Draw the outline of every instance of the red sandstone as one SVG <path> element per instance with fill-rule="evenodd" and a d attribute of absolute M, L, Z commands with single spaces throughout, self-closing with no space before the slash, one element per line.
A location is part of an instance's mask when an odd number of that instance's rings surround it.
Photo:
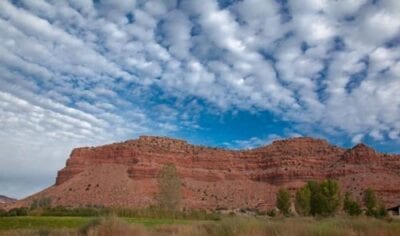
<path fill-rule="evenodd" d="M 250 150 L 236 151 L 195 146 L 181 140 L 159 137 L 142 136 L 139 139 L 97 147 L 78 148 L 73 150 L 65 168 L 59 171 L 55 185 L 19 202 L 15 205 L 26 205 L 36 197 L 51 197 L 53 205 L 75 206 L 90 205 L 116 206 L 137 208 L 156 204 L 155 196 L 158 190 L 157 177 L 162 166 L 167 163 L 175 163 L 182 182 L 182 207 L 189 208 L 218 209 L 228 209 L 247 208 L 264 210 L 275 206 L 275 194 L 280 187 L 287 187 L 293 192 L 310 180 L 320 180 L 331 178 L 339 181 L 343 192 L 350 191 L 356 198 L 361 198 L 363 190 L 369 187 L 375 190 L 377 194 L 387 206 L 400 204 L 400 155 L 381 154 L 361 143 L 350 149 L 345 149 L 334 146 L 323 140 L 304 137 L 278 141 L 266 146 Z"/>

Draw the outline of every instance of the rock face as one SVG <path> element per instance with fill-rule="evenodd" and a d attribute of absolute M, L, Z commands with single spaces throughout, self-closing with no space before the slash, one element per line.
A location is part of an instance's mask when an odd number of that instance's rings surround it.
<path fill-rule="evenodd" d="M 2 195 L 0 195 L 0 204 L 12 203 L 16 201 L 16 199 L 12 198 Z"/>
<path fill-rule="evenodd" d="M 2 195 L 0 195 L 0 209 L 7 208 L 7 206 L 14 204 L 17 200 L 17 199 L 12 198 Z"/>
<path fill-rule="evenodd" d="M 372 148 L 360 144 L 348 150 L 334 146 L 323 140 L 304 137 L 277 141 L 269 145 L 251 150 L 239 151 L 228 150 L 191 145 L 185 141 L 161 137 L 142 136 L 139 139 L 97 147 L 78 148 L 73 150 L 65 168 L 59 171 L 55 185 L 17 203 L 17 205 L 26 205 L 35 198 L 50 197 L 53 205 L 79 206 L 86 205 L 96 205 L 130 207 L 143 207 L 156 204 L 155 197 L 158 191 L 157 176 L 164 164 L 174 163 L 182 182 L 182 207 L 189 208 L 218 209 L 229 209 L 246 208 L 263 210 L 275 207 L 275 194 L 280 187 L 285 187 L 293 192 L 310 180 L 321 180 L 330 178 L 338 180 L 344 192 L 349 190 L 356 197 L 361 198 L 363 190 L 369 187 L 376 190 L 377 194 L 387 206 L 400 204 L 400 156 L 376 153 Z"/>

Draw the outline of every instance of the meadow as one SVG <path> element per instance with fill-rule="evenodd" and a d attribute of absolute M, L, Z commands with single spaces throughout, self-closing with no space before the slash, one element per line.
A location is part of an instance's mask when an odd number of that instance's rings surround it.
<path fill-rule="evenodd" d="M 299 217 L 276 217 L 272 218 L 263 216 L 223 216 L 217 220 L 196 220 L 174 219 L 154 219 L 109 216 L 105 217 L 71 217 L 49 216 L 22 216 L 17 217 L 0 217 L 0 235 L 141 235 L 145 236 L 150 235 L 220 235 L 224 236 L 237 235 L 278 235 L 282 236 L 289 235 L 363 235 L 400 235 L 400 219 L 377 219 L 363 216 L 357 217 L 352 217 L 344 216 L 327 218 Z"/>

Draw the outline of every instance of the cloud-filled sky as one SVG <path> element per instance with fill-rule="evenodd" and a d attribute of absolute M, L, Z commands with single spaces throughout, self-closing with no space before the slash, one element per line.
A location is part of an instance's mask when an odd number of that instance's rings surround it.
<path fill-rule="evenodd" d="M 188 139 L 191 143 L 234 148 L 249 148 L 262 145 L 276 139 L 297 136 L 311 136 L 324 138 L 335 144 L 349 147 L 358 142 L 365 142 L 383 152 L 400 152 L 400 1 L 396 0 L 240 0 L 152 0 L 68 0 L 5 0 L 0 2 L 0 193 L 20 198 L 53 184 L 56 172 L 63 167 L 72 147 L 95 145 L 135 138 L 142 134 L 162 135 Z"/>

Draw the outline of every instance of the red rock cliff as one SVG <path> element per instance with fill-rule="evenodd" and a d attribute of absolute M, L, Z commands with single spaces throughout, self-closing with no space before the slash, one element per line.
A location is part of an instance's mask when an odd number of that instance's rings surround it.
<path fill-rule="evenodd" d="M 284 186 L 294 191 L 310 180 L 321 180 L 327 178 L 333 178 L 339 181 L 344 191 L 349 191 L 359 198 L 363 190 L 369 187 L 373 188 L 386 204 L 390 205 L 400 203 L 400 156 L 381 154 L 362 144 L 347 150 L 334 146 L 323 140 L 308 138 L 296 138 L 278 141 L 266 146 L 246 151 L 234 151 L 190 145 L 185 141 L 161 137 L 142 136 L 139 139 L 97 147 L 78 148 L 73 150 L 65 168 L 59 171 L 55 185 L 34 196 L 46 195 L 51 197 L 55 205 L 102 205 L 109 206 L 142 207 L 156 203 L 155 196 L 158 190 L 157 183 L 157 174 L 165 163 L 174 163 L 182 180 L 183 207 L 212 209 L 219 208 L 242 208 L 265 209 L 275 206 L 275 195 L 278 188 Z"/>

